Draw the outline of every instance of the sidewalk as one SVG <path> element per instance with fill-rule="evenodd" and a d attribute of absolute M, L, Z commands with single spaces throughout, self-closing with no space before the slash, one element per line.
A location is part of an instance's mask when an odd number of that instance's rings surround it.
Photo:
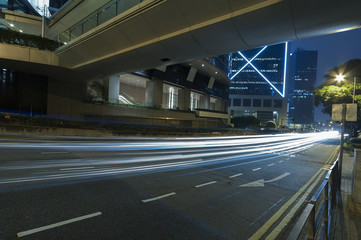
<path fill-rule="evenodd" d="M 345 151 L 343 157 L 341 187 L 341 195 L 338 196 L 338 208 L 337 210 L 334 239 L 337 240 L 356 240 L 361 239 L 361 204 L 356 202 L 352 201 L 351 197 L 352 187 L 352 177 L 354 165 L 354 156 L 353 152 L 349 152 Z"/>

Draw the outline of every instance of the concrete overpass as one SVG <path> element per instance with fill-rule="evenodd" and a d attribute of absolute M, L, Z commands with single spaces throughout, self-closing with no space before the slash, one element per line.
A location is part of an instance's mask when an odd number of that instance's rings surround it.
<path fill-rule="evenodd" d="M 255 1 L 233 0 L 146 0 L 123 12 L 91 30 L 70 41 L 56 51 L 61 66 L 72 69 L 81 74 L 90 77 L 99 77 L 124 72 L 129 72 L 189 61 L 195 59 L 224 54 L 235 51 L 249 49 L 265 45 L 335 33 L 341 31 L 360 28 L 361 24 L 361 16 L 358 11 L 361 7 L 361 0 L 348 0 L 344 1 L 332 0 L 259 0 Z M 100 5 L 99 1 L 93 6 L 89 6 L 88 1 L 76 0 L 66 6 L 51 19 L 48 32 L 53 37 L 83 18 Z"/>
<path fill-rule="evenodd" d="M 63 115 L 81 117 L 106 117 L 110 119 L 127 119 L 133 121 L 148 117 L 152 124 L 168 124 L 192 126 L 215 126 L 223 123 L 228 116 L 225 112 L 220 117 L 216 114 L 206 112 L 208 119 L 200 113 L 189 112 L 173 114 L 165 111 L 135 108 L 131 111 L 118 106 L 99 105 L 84 102 L 88 97 L 88 89 L 92 81 L 102 81 L 102 89 L 108 89 L 104 95 L 109 98 L 114 89 L 119 89 L 119 83 L 127 85 L 128 89 L 134 89 L 134 83 L 141 82 L 141 87 L 137 86 L 138 101 L 147 106 L 163 107 L 166 96 L 170 96 L 170 88 L 178 90 L 178 108 L 187 112 L 191 101 L 199 102 L 198 108 L 212 110 L 210 106 L 221 112 L 226 108 L 226 99 L 219 95 L 209 92 L 206 88 L 212 89 L 213 84 L 228 84 L 217 71 L 211 68 L 205 75 L 194 82 L 190 75 L 201 72 L 206 63 L 196 64 L 191 60 L 287 41 L 329 34 L 361 27 L 361 16 L 359 12 L 361 1 L 357 0 L 335 1 L 317 0 L 259 0 L 255 1 L 237 0 L 148 0 L 139 2 L 134 0 L 121 1 L 98 0 L 94 1 L 73 0 L 52 17 L 46 30 L 47 37 L 55 39 L 66 32 L 70 37 L 66 44 L 53 52 L 7 44 L 0 44 L 0 66 L 16 71 L 46 76 L 46 99 L 43 104 L 47 106 L 47 114 Z M 184 66 L 173 67 L 182 77 L 183 84 L 159 78 L 154 74 L 143 77 L 118 74 L 156 68 L 159 76 L 166 76 L 161 72 L 162 67 L 187 62 Z M 114 9 L 112 4 L 128 2 L 134 4 L 113 16 L 107 14 L 107 20 L 99 21 L 109 9 Z M 84 31 L 89 16 L 95 16 L 98 24 Z M 195 89 L 196 84 L 204 88 Z M 32 104 L 24 100 L 27 105 Z"/>

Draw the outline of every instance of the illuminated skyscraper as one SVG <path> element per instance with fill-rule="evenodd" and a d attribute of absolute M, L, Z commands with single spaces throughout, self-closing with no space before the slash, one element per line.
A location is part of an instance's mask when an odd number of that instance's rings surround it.
<path fill-rule="evenodd" d="M 288 43 L 279 44 L 240 52 L 232 53 L 231 62 L 231 70 L 229 76 L 231 80 L 231 86 L 229 92 L 231 115 L 234 117 L 245 115 L 254 115 L 264 123 L 271 120 L 275 121 L 279 125 L 285 125 L 286 121 L 287 99 L 285 98 L 286 94 L 286 76 Z"/>
<path fill-rule="evenodd" d="M 290 54 L 290 70 L 289 93 L 289 113 L 288 122 L 290 127 L 303 128 L 309 128 L 314 121 L 314 98 L 313 91 L 315 87 L 317 71 L 317 59 L 318 51 L 310 51 L 302 49 L 297 49 L 296 51 Z"/>

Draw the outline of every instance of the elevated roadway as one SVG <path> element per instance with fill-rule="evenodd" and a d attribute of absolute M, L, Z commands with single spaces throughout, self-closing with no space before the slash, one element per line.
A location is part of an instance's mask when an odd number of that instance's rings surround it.
<path fill-rule="evenodd" d="M 203 58 L 266 45 L 318 36 L 352 29 L 361 28 L 361 16 L 358 11 L 361 7 L 361 2 L 357 0 L 338 1 L 334 0 L 260 0 L 254 1 L 234 0 L 146 0 L 69 42 L 56 51 L 61 65 L 92 76 L 102 76 L 122 72 L 128 72 L 146 69 Z"/>

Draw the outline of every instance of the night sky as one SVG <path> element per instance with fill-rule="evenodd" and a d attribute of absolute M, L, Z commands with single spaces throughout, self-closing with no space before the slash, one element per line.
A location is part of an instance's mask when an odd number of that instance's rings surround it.
<path fill-rule="evenodd" d="M 330 69 L 341 64 L 343 64 L 349 60 L 357 58 L 361 59 L 361 29 L 355 30 L 339 33 L 319 37 L 300 40 L 291 42 L 291 52 L 298 48 L 302 48 L 306 50 L 318 50 L 318 59 L 317 80 L 316 87 L 324 82 L 325 79 L 324 76 L 328 71 Z M 315 109 L 315 121 L 331 120 L 331 116 L 321 113 L 322 106 L 321 108 Z"/>

